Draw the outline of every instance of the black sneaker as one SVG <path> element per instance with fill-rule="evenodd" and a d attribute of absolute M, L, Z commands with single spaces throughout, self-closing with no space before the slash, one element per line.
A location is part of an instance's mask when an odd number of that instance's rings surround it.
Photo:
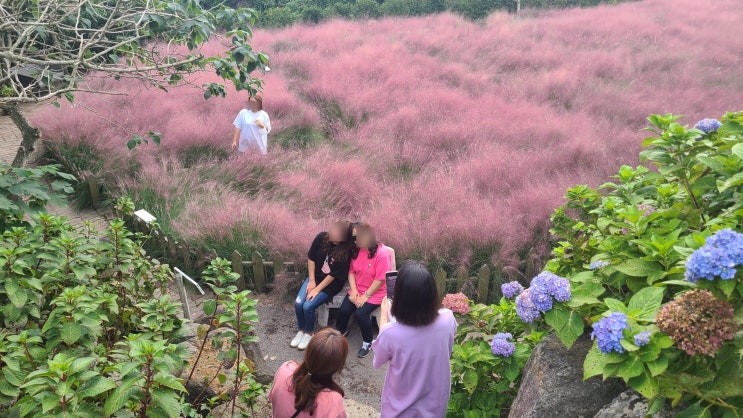
<path fill-rule="evenodd" d="M 358 357 L 360 358 L 364 358 L 368 356 L 370 354 L 371 350 L 371 344 L 363 344 L 358 353 Z"/>

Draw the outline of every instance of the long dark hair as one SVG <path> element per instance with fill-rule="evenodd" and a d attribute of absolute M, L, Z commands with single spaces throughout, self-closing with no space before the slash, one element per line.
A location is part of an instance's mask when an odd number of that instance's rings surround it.
<path fill-rule="evenodd" d="M 360 234 L 365 234 L 371 236 L 371 240 L 374 244 L 372 247 L 368 248 L 368 256 L 369 260 L 374 258 L 379 247 L 381 245 L 377 239 L 375 233 L 374 228 L 367 223 L 360 222 L 356 224 L 357 235 L 357 239 Z M 358 251 L 356 251 L 353 258 L 355 259 L 358 255 Z"/>
<path fill-rule="evenodd" d="M 349 260 L 354 252 L 356 245 L 353 240 L 352 231 L 352 222 L 345 220 L 339 220 L 332 224 L 332 226 L 339 226 L 345 233 L 344 240 L 336 244 L 329 239 L 329 233 L 326 233 L 323 239 L 323 252 L 335 261 L 344 262 Z"/>
<path fill-rule="evenodd" d="M 319 393 L 325 389 L 329 389 L 344 396 L 344 391 L 333 379 L 334 375 L 342 370 L 345 364 L 349 349 L 347 339 L 338 331 L 331 328 L 323 328 L 313 335 L 304 353 L 304 360 L 294 372 L 292 378 L 293 389 L 295 394 L 294 406 L 299 411 L 306 410 L 312 416 L 316 409 L 316 399 Z"/>
<path fill-rule="evenodd" d="M 425 326 L 434 322 L 438 316 L 438 310 L 440 306 L 437 287 L 434 278 L 425 266 L 418 262 L 407 262 L 400 269 L 395 284 L 393 302 L 391 309 L 391 313 L 399 323 L 411 326 Z"/>

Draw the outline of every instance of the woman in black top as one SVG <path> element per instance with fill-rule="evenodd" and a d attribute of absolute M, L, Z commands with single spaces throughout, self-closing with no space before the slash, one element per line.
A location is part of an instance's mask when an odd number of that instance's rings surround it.
<path fill-rule="evenodd" d="M 295 310 L 297 318 L 298 332 L 289 345 L 304 351 L 314 331 L 316 317 L 315 312 L 316 308 L 335 296 L 343 287 L 347 281 L 351 257 L 355 245 L 352 238 L 352 224 L 347 221 L 337 221 L 331 225 L 327 232 L 321 232 L 314 239 L 308 252 L 308 268 L 309 276 L 303 283 L 295 300 Z"/>

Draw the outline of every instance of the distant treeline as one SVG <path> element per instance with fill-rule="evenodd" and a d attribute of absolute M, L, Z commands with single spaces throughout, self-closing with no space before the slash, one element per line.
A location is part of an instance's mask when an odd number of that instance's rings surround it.
<path fill-rule="evenodd" d="M 250 7 L 259 11 L 258 27 L 275 28 L 288 26 L 296 22 L 314 23 L 333 18 L 358 19 L 376 18 L 386 16 L 416 16 L 442 12 L 448 10 L 472 19 L 482 19 L 495 10 L 516 11 L 517 0 L 225 0 L 234 7 Z M 612 4 L 628 0 L 520 0 L 520 8 L 527 9 L 586 7 L 607 3 Z M 202 0 L 207 5 L 221 3 L 221 0 Z"/>

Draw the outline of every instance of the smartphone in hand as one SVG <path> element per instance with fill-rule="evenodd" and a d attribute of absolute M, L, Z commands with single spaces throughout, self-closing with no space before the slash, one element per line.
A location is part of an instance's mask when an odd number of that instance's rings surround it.
<path fill-rule="evenodd" d="M 388 299 L 392 300 L 394 295 L 394 293 L 395 283 L 397 278 L 398 272 L 396 271 L 390 271 L 386 273 L 386 290 Z"/>

